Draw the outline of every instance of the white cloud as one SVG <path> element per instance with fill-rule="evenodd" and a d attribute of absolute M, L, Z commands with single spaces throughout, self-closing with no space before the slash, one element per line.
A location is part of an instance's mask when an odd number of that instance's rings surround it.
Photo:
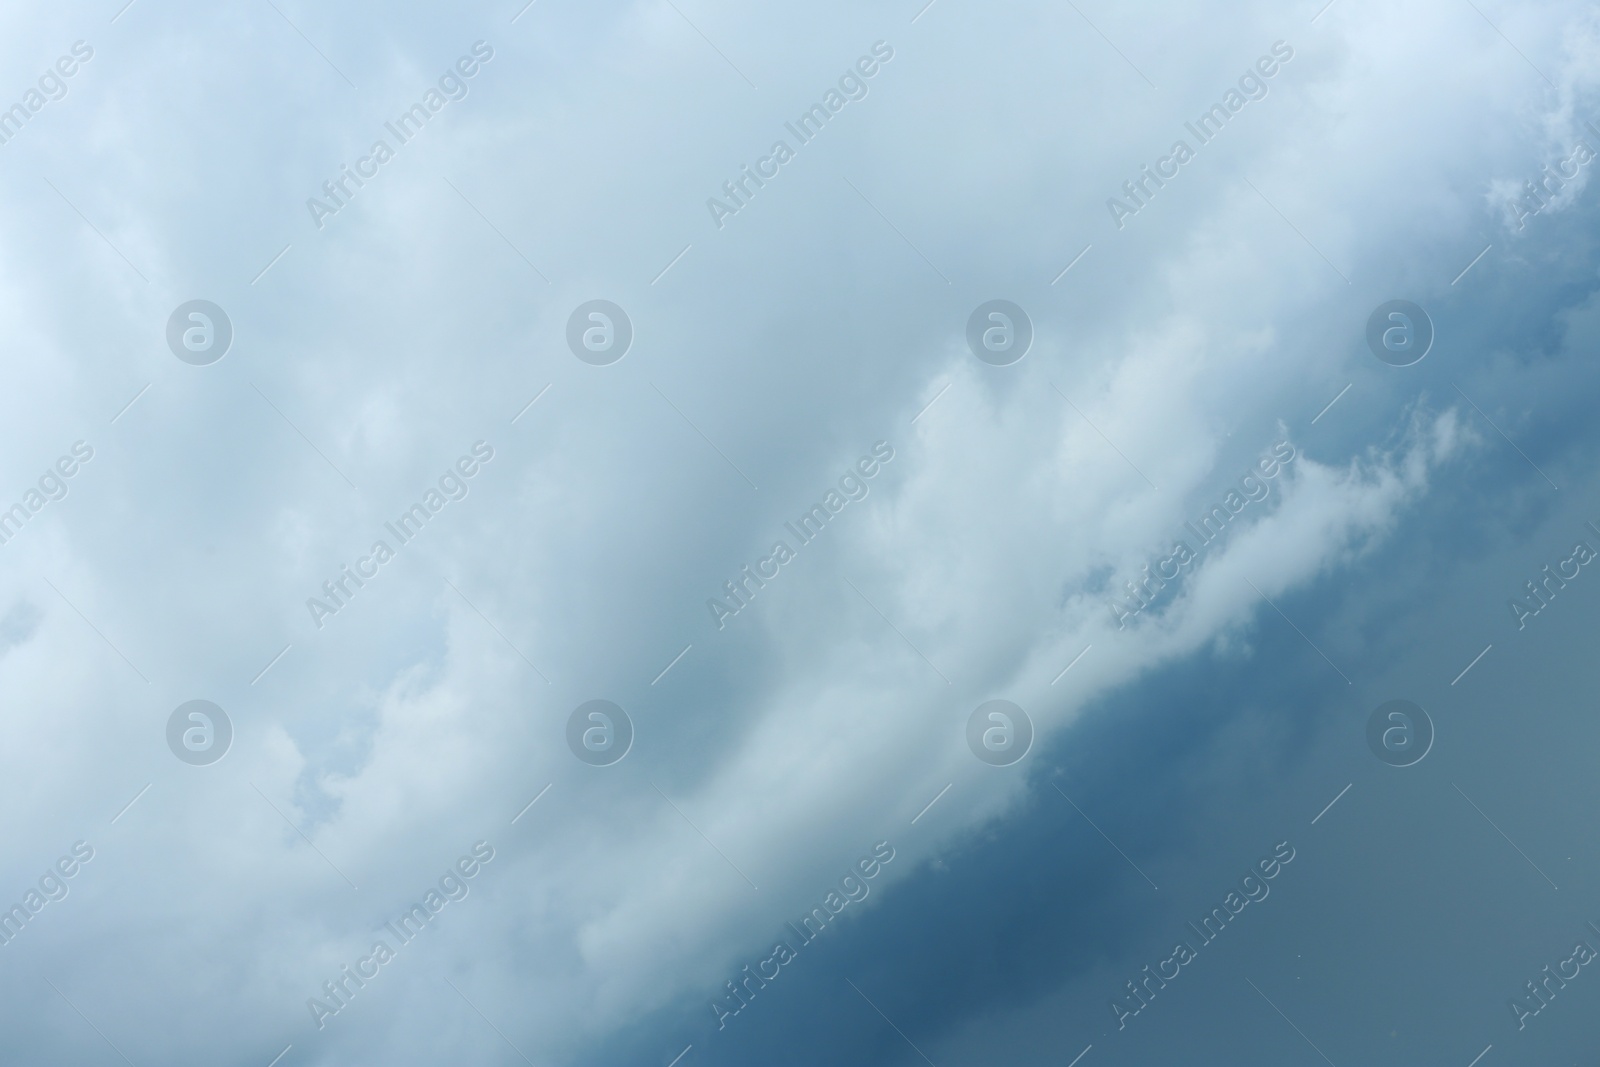
<path fill-rule="evenodd" d="M 37 814 L 5 850 L 5 894 L 78 836 L 105 842 L 107 861 L 25 944 L 135 1056 L 271 1054 L 291 1040 L 314 1062 L 347 1062 L 359 1045 L 400 1063 L 437 1059 L 463 1037 L 423 1012 L 448 972 L 537 1059 L 571 1056 L 647 1010 L 720 988 L 732 961 L 765 942 L 879 838 L 900 850 L 886 883 L 1017 799 L 1023 777 L 977 764 L 961 740 L 967 713 L 992 695 L 1018 700 L 1051 738 L 1096 696 L 1244 629 L 1264 612 L 1246 577 L 1275 599 L 1345 566 L 1395 528 L 1471 437 L 1454 411 L 1417 416 L 1402 443 L 1339 463 L 1306 430 L 1310 415 L 1366 365 L 1360 319 L 1395 284 L 1434 297 L 1470 254 L 1483 178 L 1513 170 L 1537 138 L 1509 126 L 1542 90 L 1484 27 L 1431 12 L 1330 12 L 1244 129 L 1195 160 L 1193 179 L 1119 235 L 1103 219 L 1103 197 L 1284 28 L 1276 7 L 1230 13 L 1227 27 L 1184 26 L 1188 48 L 1152 94 L 1068 14 L 1036 11 L 1022 40 L 1003 16 L 934 8 L 915 24 L 840 10 L 817 16 L 801 62 L 760 19 L 707 9 L 763 87 L 754 95 L 668 7 L 637 5 L 619 22 L 536 8 L 507 30 L 495 14 L 496 64 L 323 233 L 309 226 L 302 201 L 373 127 L 488 28 L 400 24 L 375 45 L 357 18 L 305 27 L 359 76 L 354 94 L 272 13 L 191 23 L 140 4 L 95 38 L 99 67 L 6 154 L 7 218 L 0 323 L 17 346 L 0 409 L 5 494 L 80 435 L 100 451 L 68 499 L 1 549 L 0 606 L 34 604 L 39 628 L 0 657 L 12 742 L 0 756 L 0 804 Z M 1210 552 L 1161 615 L 1118 634 L 1094 576 L 1130 576 L 1278 437 L 1303 449 L 1263 509 Z M 443 914 L 436 937 L 315 1036 L 303 1003 L 388 913 L 479 837 L 501 851 L 471 899 Z M 878 36 L 898 50 L 871 90 L 725 233 L 710 229 L 702 198 Z M 878 438 L 897 459 L 725 634 L 710 628 L 702 602 Z M 496 461 L 322 631 L 303 603 L 477 438 L 494 442 Z M 1031 309 L 1040 340 L 1014 369 L 980 366 L 959 343 L 965 312 L 999 286 Z M 624 703 L 641 734 L 629 759 L 605 771 L 578 765 L 561 741 L 570 708 L 596 695 Z M 594 295 L 623 302 L 639 328 L 635 349 L 613 369 L 581 365 L 561 347 L 566 311 Z M 199 695 L 224 703 L 237 724 L 236 752 L 204 771 L 173 761 L 160 734 L 172 706 Z M 211 369 L 177 364 L 160 341 L 172 305 L 202 294 L 230 309 L 237 348 Z M 72 40 L 61 16 L 13 17 L 8 39 Z M 54 996 L 19 965 L 5 980 L 13 1002 L 37 1008 Z M 50 175 L 149 283 L 36 179 Z M 1555 3 L 1521 19 L 1550 34 L 1582 17 Z M 947 781 L 954 790 L 913 834 L 908 822 Z M 1151 27 L 1136 54 L 1163 55 L 1177 42 Z M 56 1017 L 37 1015 L 29 1047 L 50 1043 Z M 1057 287 L 1048 280 L 1089 242 L 1096 247 Z M 113 827 L 108 819 L 147 781 L 153 790 Z M 548 782 L 553 790 L 513 828 L 508 819 Z M 649 680 L 689 642 L 695 649 L 656 687 Z M 547 383 L 552 390 L 513 427 L 509 418 Z M 95 958 L 69 964 L 61 950 L 87 941 Z M 250 280 L 285 243 L 293 250 L 254 286 Z M 693 250 L 656 286 L 653 275 L 689 243 Z M 147 381 L 151 390 L 114 424 L 108 419 Z M 312 852 L 255 786 L 327 855 Z M 1050 682 L 1089 643 L 1069 682 Z M 762 485 L 750 491 L 716 449 Z"/>

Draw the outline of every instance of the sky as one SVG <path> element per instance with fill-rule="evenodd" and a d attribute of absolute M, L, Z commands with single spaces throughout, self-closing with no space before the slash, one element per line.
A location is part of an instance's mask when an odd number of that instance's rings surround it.
<path fill-rule="evenodd" d="M 1580 1064 L 1600 993 L 1600 855 L 1592 848 L 1600 539 L 1595 158 L 1600 154 L 1600 14 L 1577 0 L 1128 4 L 569 2 L 415 5 L 113 1 L 5 11 L 0 43 L 0 703 L 0 975 L 8 1061 L 306 1067 L 440 1063 L 622 1065 Z"/>

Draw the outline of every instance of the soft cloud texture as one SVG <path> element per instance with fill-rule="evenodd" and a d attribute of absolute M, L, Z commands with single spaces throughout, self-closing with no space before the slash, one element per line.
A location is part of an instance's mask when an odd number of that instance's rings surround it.
<path fill-rule="evenodd" d="M 842 978 L 853 977 L 938 1062 L 1064 1062 L 1093 1040 L 1097 1055 L 1174 1055 L 1188 1045 L 1129 1051 L 1089 1029 L 1156 946 L 1158 914 L 1134 907 L 1106 839 L 1040 812 L 1054 782 L 1101 817 L 1162 890 L 1199 909 L 1277 832 L 1208 818 L 1231 803 L 1251 811 L 1309 804 L 1308 819 L 1352 774 L 1317 745 L 1342 717 L 1424 676 L 1445 682 L 1488 642 L 1505 640 L 1500 579 L 1584 496 L 1592 453 L 1593 218 L 1586 176 L 1520 229 L 1506 223 L 1504 199 L 1584 136 L 1595 114 L 1594 14 L 1561 2 L 1489 8 L 1214 6 L 1155 19 L 1115 6 L 746 9 L 642 3 L 392 10 L 138 5 L 10 15 L 0 57 L 20 94 L 44 65 L 79 38 L 96 56 L 1 152 L 0 326 L 12 341 L 0 400 L 0 500 L 80 439 L 96 457 L 0 551 L 0 689 L 10 696 L 0 802 L 14 814 L 0 893 L 22 894 L 41 869 L 81 838 L 98 855 L 0 956 L 22 1059 L 97 1062 L 109 1051 L 86 1019 L 135 1063 L 900 1062 L 916 1058 Z M 880 840 L 898 854 L 839 932 L 853 939 L 808 951 L 725 1035 L 705 1007 Z M 1164 602 L 1119 630 L 1106 602 L 1279 440 L 1298 454 Z M 720 632 L 704 603 L 877 441 L 891 442 L 895 459 Z M 1255 101 L 1119 231 L 1104 204 L 1278 39 L 1296 54 Z M 873 81 L 719 231 L 703 205 L 877 40 L 895 49 Z M 495 450 L 461 499 L 318 627 L 305 605 L 478 440 Z M 495 52 L 452 103 L 319 230 L 304 201 L 483 40 Z M 305 1007 L 478 840 L 497 859 L 320 1030 Z M 1002 696 L 1025 707 L 1038 728 L 1036 750 L 999 772 L 974 760 L 964 741 L 967 716 Z M 233 751 L 211 768 L 187 768 L 165 750 L 166 717 L 196 697 L 225 707 L 236 727 Z M 984 299 L 1015 300 L 1031 315 L 1033 350 L 1009 368 L 981 364 L 964 347 L 966 314 Z M 1392 369 L 1362 340 L 1366 315 L 1403 296 L 1429 309 L 1436 348 L 1421 365 Z M 181 364 L 165 349 L 166 316 L 184 299 L 210 298 L 228 309 L 233 349 L 209 367 Z M 566 717 L 579 702 L 621 703 L 638 729 L 634 751 L 610 769 L 572 759 Z M 566 317 L 581 301 L 624 305 L 637 330 L 620 363 L 597 368 L 566 350 Z M 918 933 L 989 910 L 993 945 L 1029 940 L 1015 911 L 1060 955 L 958 990 L 949 973 L 984 973 L 1004 947 Z M 1172 1005 L 1162 1035 L 1222 1049 L 1205 1005 Z M 1505 975 L 1472 1004 L 1500 1004 L 1559 949 L 1504 955 Z M 1428 566 L 1473 589 L 1483 622 L 1412 583 Z M 1432 872 L 1485 846 L 1470 808 Z M 1439 752 L 1477 786 L 1463 714 Z M 1029 886 L 1071 878 L 1060 917 Z M 1317 914 L 1284 889 L 1273 907 L 1313 928 Z M 1153 780 L 1186 818 L 1131 796 Z"/>

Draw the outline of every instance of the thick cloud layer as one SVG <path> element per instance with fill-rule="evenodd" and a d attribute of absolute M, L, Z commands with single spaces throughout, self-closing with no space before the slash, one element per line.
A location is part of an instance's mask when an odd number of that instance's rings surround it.
<path fill-rule="evenodd" d="M 0 633 L 4 898 L 24 906 L 0 954 L 18 1061 L 285 1063 L 923 1063 L 1164 1062 L 1446 1062 L 1575 1054 L 1582 980 L 1516 1025 L 1525 981 L 1572 955 L 1599 870 L 1584 841 L 1585 582 L 1573 577 L 1529 619 L 1505 607 L 1600 518 L 1592 500 L 1593 167 L 1600 26 L 1585 4 L 1214 5 L 1152 17 L 1118 5 L 828 5 L 776 10 L 679 3 L 326 9 L 280 2 L 220 8 L 139 0 L 124 9 L 11 12 L 0 48 L 14 119 L 0 112 L 0 324 L 11 343 L 0 410 Z M 1258 904 L 1132 1019 L 1106 1005 L 1282 841 L 1297 851 Z M 1438 748 L 1413 768 L 1384 767 L 1365 747 L 1367 714 L 1397 696 L 1431 710 Z M 1426 309 L 1433 346 L 1410 367 L 1380 362 L 1365 340 L 1372 309 L 1397 298 Z M 1027 757 L 1000 769 L 973 758 L 967 722 L 990 699 L 1020 705 L 1035 731 Z M 626 758 L 603 767 L 575 758 L 569 719 L 588 700 L 619 704 L 634 731 Z M 1026 311 L 1032 347 L 1007 367 L 974 357 L 967 317 L 995 298 Z M 220 361 L 186 361 L 167 340 L 174 308 L 197 299 L 220 306 L 233 335 Z M 191 699 L 222 707 L 233 732 L 220 762 L 186 763 L 168 720 Z M 579 358 L 569 317 L 594 299 L 622 308 L 632 336 L 622 359 Z M 819 907 L 831 927 L 811 943 L 797 927 Z M 1420 989 L 1393 974 L 1433 958 Z"/>

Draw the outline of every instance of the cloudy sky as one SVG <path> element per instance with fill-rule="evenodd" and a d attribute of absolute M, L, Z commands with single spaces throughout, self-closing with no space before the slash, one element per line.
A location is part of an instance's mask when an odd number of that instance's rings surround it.
<path fill-rule="evenodd" d="M 5 12 L 0 54 L 0 329 L 8 339 L 0 401 L 0 965 L 9 1061 L 90 1064 L 960 1065 L 1578 1063 L 1600 1000 L 1600 855 L 1593 846 L 1600 606 L 1599 339 L 1600 16 L 1579 0 L 1124 4 L 567 2 L 419 5 L 101 1 Z"/>

